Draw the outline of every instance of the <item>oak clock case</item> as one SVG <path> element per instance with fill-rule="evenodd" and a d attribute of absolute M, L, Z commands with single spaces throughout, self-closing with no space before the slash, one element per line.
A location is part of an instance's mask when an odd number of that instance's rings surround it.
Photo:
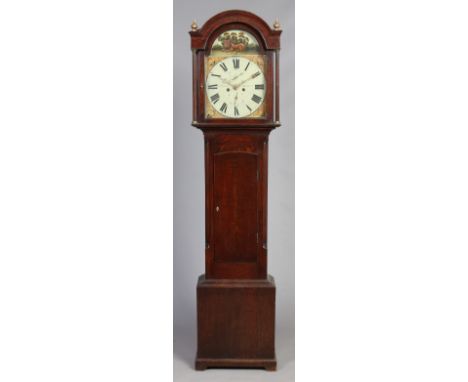
<path fill-rule="evenodd" d="M 278 73 L 279 69 L 278 53 L 281 30 L 277 22 L 272 28 L 261 18 L 249 12 L 235 10 L 223 12 L 212 17 L 200 28 L 194 23 L 190 32 L 193 61 L 193 125 L 203 131 L 205 150 L 205 273 L 199 277 L 197 288 L 197 353 L 195 366 L 198 371 L 211 367 L 259 367 L 268 370 L 277 370 L 274 344 L 276 287 L 272 276 L 267 274 L 267 178 L 269 133 L 279 125 Z"/>

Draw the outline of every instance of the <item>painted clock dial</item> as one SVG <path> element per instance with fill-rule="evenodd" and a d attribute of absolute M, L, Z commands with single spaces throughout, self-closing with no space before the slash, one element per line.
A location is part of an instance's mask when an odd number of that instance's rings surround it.
<path fill-rule="evenodd" d="M 216 63 L 207 75 L 205 87 L 208 100 L 216 111 L 227 118 L 241 118 L 249 116 L 253 113 L 261 106 L 264 101 L 266 88 L 266 82 L 264 74 L 259 66 L 253 61 L 245 57 L 239 56 L 230 56 Z"/>

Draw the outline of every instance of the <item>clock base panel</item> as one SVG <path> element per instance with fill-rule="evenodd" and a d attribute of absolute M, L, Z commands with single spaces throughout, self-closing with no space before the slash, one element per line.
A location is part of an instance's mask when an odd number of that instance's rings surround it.
<path fill-rule="evenodd" d="M 204 275 L 200 275 L 197 286 L 197 332 L 198 345 L 195 370 L 204 370 L 210 367 L 241 368 L 263 368 L 270 371 L 276 370 L 277 363 L 275 353 L 275 303 L 276 287 L 272 275 L 265 279 L 245 279 L 241 280 L 221 279 L 206 279 Z"/>

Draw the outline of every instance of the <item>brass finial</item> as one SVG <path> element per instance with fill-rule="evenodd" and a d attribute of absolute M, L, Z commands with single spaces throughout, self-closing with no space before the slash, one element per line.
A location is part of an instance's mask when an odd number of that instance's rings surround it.
<path fill-rule="evenodd" d="M 198 25 L 196 21 L 194 19 L 191 25 L 191 30 L 193 31 L 197 31 L 198 29 Z"/>
<path fill-rule="evenodd" d="M 274 30 L 281 30 L 281 26 L 277 17 L 273 25 Z"/>

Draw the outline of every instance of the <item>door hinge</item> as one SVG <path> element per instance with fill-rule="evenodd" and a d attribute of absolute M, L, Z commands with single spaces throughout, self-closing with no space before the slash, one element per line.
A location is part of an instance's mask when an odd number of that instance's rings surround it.
<path fill-rule="evenodd" d="M 259 180 L 259 171 L 257 168 L 257 183 Z"/>
<path fill-rule="evenodd" d="M 259 242 L 259 235 L 257 231 L 256 236 L 257 245 Z"/>

